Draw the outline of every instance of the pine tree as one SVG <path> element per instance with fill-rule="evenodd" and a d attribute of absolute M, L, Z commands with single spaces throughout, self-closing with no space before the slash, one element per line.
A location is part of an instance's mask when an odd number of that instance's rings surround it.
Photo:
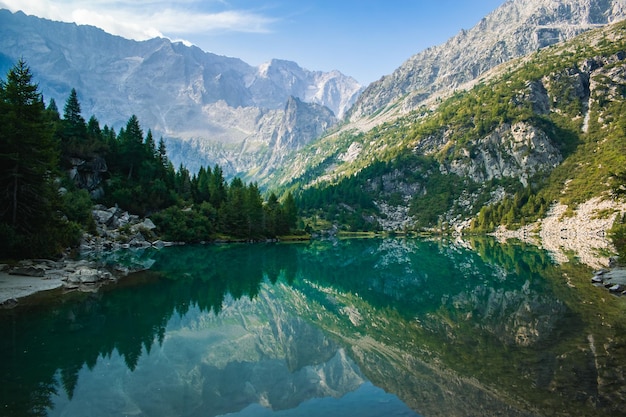
<path fill-rule="evenodd" d="M 48 108 L 47 106 L 46 110 L 48 113 L 50 119 L 54 122 L 56 122 L 60 120 L 60 114 L 55 100 L 52 98 L 49 103 Z"/>
<path fill-rule="evenodd" d="M 18 248 L 19 245 L 6 235 L 0 245 L 0 252 L 10 251 L 9 245 L 14 243 L 13 250 L 22 250 L 21 256 L 26 256 L 30 253 L 43 253 L 43 247 L 54 246 L 53 236 L 47 235 L 58 220 L 54 214 L 58 198 L 53 182 L 53 175 L 56 169 L 59 151 L 53 136 L 52 126 L 37 85 L 33 83 L 30 68 L 21 60 L 8 72 L 6 81 L 0 81 L 0 226 L 5 234 L 14 236 L 14 240 L 22 242 L 23 247 Z"/>
<path fill-rule="evenodd" d="M 213 169 L 209 184 L 209 190 L 210 198 L 209 202 L 217 209 L 219 209 L 226 199 L 227 195 L 227 188 L 226 183 L 223 176 L 223 172 L 221 168 L 216 164 Z"/>
<path fill-rule="evenodd" d="M 237 237 L 243 237 L 248 235 L 248 223 L 245 210 L 246 188 L 241 179 L 237 177 L 231 181 L 227 191 L 227 197 L 225 201 L 221 206 L 219 211 L 219 215 L 222 225 L 222 230 L 227 233 Z"/>
<path fill-rule="evenodd" d="M 291 229 L 296 227 L 297 220 L 298 216 L 298 211 L 295 200 L 291 192 L 289 192 L 285 198 L 283 205 L 283 212 L 285 225 L 287 229 L 287 233 Z"/>
<path fill-rule="evenodd" d="M 248 229 L 248 238 L 253 239 L 261 237 L 265 230 L 263 202 L 257 183 L 253 183 L 249 184 L 245 192 L 244 203 L 244 207 L 243 207 L 246 218 Z"/>
<path fill-rule="evenodd" d="M 278 198 L 275 193 L 272 192 L 268 197 L 266 202 L 264 206 L 265 216 L 265 226 L 267 235 L 271 237 L 278 235 L 280 219 L 282 215 L 280 204 Z"/>
<path fill-rule="evenodd" d="M 137 176 L 137 171 L 145 154 L 144 149 L 144 141 L 143 132 L 139 124 L 138 118 L 133 114 L 128 121 L 125 130 L 122 130 L 119 135 L 120 149 L 122 164 L 122 169 L 129 180 Z"/>
<path fill-rule="evenodd" d="M 81 110 L 76 90 L 72 89 L 64 107 L 63 120 L 60 129 L 57 133 L 60 137 L 62 149 L 62 155 L 65 160 L 74 157 L 85 158 L 91 155 L 91 147 L 87 137 L 87 126 L 85 121 L 81 114 Z"/>
<path fill-rule="evenodd" d="M 212 174 L 210 168 L 206 169 L 206 168 L 202 166 L 199 171 L 197 177 L 197 187 L 196 194 L 195 198 L 197 203 L 208 202 L 210 201 L 210 183 Z"/>
<path fill-rule="evenodd" d="M 63 119 L 71 125 L 74 126 L 78 126 L 85 125 L 85 121 L 81 114 L 81 108 L 77 96 L 76 90 L 73 87 L 67 100 L 64 108 L 64 112 Z"/>
<path fill-rule="evenodd" d="M 149 129 L 146 135 L 145 143 L 146 153 L 146 158 L 150 160 L 154 160 L 158 159 L 158 153 L 154 139 L 152 134 L 151 129 Z"/>

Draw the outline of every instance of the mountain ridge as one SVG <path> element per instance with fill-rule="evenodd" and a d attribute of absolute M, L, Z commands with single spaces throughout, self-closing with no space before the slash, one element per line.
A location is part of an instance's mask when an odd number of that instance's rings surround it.
<path fill-rule="evenodd" d="M 251 66 L 240 59 L 216 55 L 192 46 L 159 38 L 138 42 L 111 35 L 95 27 L 50 21 L 0 9 L 0 69 L 7 70 L 20 58 L 24 58 L 37 76 L 44 97 L 63 103 L 73 87 L 77 90 L 84 114 L 93 115 L 109 126 L 117 129 L 124 126 L 130 115 L 136 114 L 142 124 L 158 135 L 164 136 L 169 145 L 187 150 L 216 148 L 229 160 L 230 176 L 266 166 L 274 151 L 269 145 L 280 132 L 288 130 L 283 113 L 290 97 L 298 97 L 308 108 L 309 115 L 302 120 L 289 120 L 297 125 L 319 119 L 323 126 L 334 124 L 345 112 L 362 88 L 355 80 L 336 71 L 326 72 L 305 70 L 291 61 L 273 60 L 258 67 Z M 219 162 L 218 158 L 204 154 L 191 169 Z M 247 147 L 262 154 L 257 159 L 246 150 L 245 143 L 255 143 L 256 147 Z M 183 158 L 172 155 L 172 162 L 186 164 Z M 306 142 L 314 138 L 305 136 L 296 143 Z M 332 114 L 322 108 L 332 109 Z"/>
<path fill-rule="evenodd" d="M 486 73 L 469 88 L 456 91 L 432 106 L 425 106 L 379 125 L 366 132 L 348 128 L 306 146 L 277 177 L 282 187 L 300 191 L 299 204 L 312 219 L 321 218 L 333 225 L 351 230 L 442 230 L 448 228 L 461 232 L 492 232 L 499 224 L 516 228 L 534 223 L 530 230 L 541 229 L 535 221 L 544 217 L 557 202 L 573 211 L 580 204 L 610 197 L 614 174 L 624 170 L 624 105 L 626 20 L 583 33 L 570 41 L 557 44 L 511 61 Z M 625 210 L 615 200 L 605 215 L 610 223 Z"/>
<path fill-rule="evenodd" d="M 430 96 L 445 89 L 452 90 L 475 79 L 488 70 L 513 58 L 520 57 L 542 48 L 571 38 L 587 30 L 626 18 L 626 0 L 508 0 L 481 20 L 478 24 L 468 30 L 461 30 L 458 34 L 442 44 L 428 48 L 412 56 L 392 73 L 367 86 L 348 113 L 349 120 L 354 121 L 372 116 L 378 112 L 392 112 L 404 114 L 419 107 Z"/>

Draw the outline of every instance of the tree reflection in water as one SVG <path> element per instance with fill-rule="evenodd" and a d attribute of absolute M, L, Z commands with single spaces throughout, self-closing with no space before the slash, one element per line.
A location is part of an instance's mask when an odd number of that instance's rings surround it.
<path fill-rule="evenodd" d="M 203 415 L 239 411 L 227 400 L 218 408 L 218 396 L 229 390 L 219 383 L 231 378 L 230 389 L 245 404 L 263 401 L 253 395 L 245 396 L 247 380 L 257 391 L 270 381 L 282 389 L 317 390 L 296 381 L 316 369 L 325 384 L 352 390 L 368 380 L 399 398 L 422 415 L 552 415 L 556 413 L 583 415 L 622 415 L 626 335 L 622 322 L 624 303 L 588 285 L 589 269 L 573 264 L 558 267 L 538 248 L 477 239 L 462 246 L 439 241 L 387 239 L 362 240 L 318 241 L 307 244 L 220 245 L 175 247 L 147 254 L 154 262 L 152 270 L 129 278 L 96 294 L 72 294 L 54 302 L 1 312 L 0 327 L 3 353 L 1 402 L 7 415 L 44 415 L 63 392 L 72 400 L 81 369 L 93 369 L 105 358 L 122 357 L 128 370 L 137 372 L 139 361 L 150 361 L 150 351 L 164 349 L 164 339 L 182 337 L 173 323 L 182 328 L 209 327 L 251 330 L 246 338 L 231 330 L 217 343 L 212 333 L 211 350 L 197 369 L 201 376 L 205 403 L 194 408 Z M 329 394 L 323 390 L 282 400 L 268 388 L 270 403 L 294 406 L 312 396 Z M 264 380 L 260 371 L 269 365 L 280 378 Z M 579 284 L 578 289 L 564 284 L 563 275 Z M 331 374 L 345 379 L 342 386 Z"/>

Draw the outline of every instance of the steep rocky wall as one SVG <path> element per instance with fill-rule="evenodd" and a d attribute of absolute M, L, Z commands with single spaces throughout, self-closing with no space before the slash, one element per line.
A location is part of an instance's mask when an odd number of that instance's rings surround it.
<path fill-rule="evenodd" d="M 505 124 L 500 126 L 488 135 L 471 143 L 462 151 L 463 155 L 446 162 L 442 166 L 443 171 L 465 177 L 480 183 L 494 179 L 500 179 L 506 177 L 517 178 L 525 187 L 528 183 L 528 179 L 538 172 L 551 170 L 562 162 L 563 158 L 546 133 L 531 124 L 521 122 L 513 125 Z"/>

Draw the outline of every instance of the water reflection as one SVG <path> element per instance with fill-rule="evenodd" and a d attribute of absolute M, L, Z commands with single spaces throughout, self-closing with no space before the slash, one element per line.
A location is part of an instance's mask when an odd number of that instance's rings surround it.
<path fill-rule="evenodd" d="M 581 267 L 552 265 L 544 252 L 530 246 L 498 244 L 490 240 L 476 240 L 460 245 L 437 241 L 384 239 L 372 240 L 319 241 L 300 245 L 240 245 L 177 247 L 143 255 L 153 264 L 151 273 L 138 275 L 100 293 L 74 296 L 56 304 L 2 312 L 0 323 L 3 356 L 0 404 L 8 415 L 118 415 L 291 415 L 346 415 L 358 411 L 359 415 L 472 415 L 624 415 L 624 367 L 626 336 L 622 322 L 624 303 L 588 285 L 589 271 Z"/>

